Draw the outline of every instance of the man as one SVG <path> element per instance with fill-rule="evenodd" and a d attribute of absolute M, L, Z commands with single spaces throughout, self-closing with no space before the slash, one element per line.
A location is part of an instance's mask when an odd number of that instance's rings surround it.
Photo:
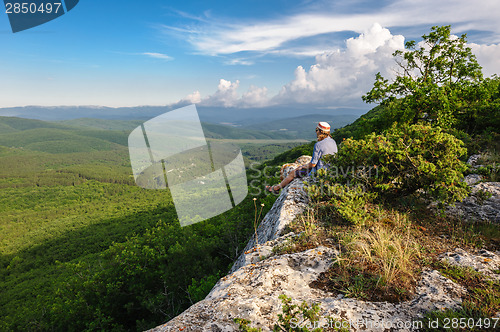
<path fill-rule="evenodd" d="M 325 165 L 321 158 L 326 155 L 337 153 L 337 146 L 335 141 L 330 137 L 330 125 L 326 122 L 319 122 L 316 128 L 317 142 L 314 146 L 313 155 L 311 161 L 307 164 L 301 166 L 290 172 L 284 180 L 280 184 L 273 186 L 266 186 L 266 190 L 270 192 L 277 193 L 294 179 L 304 177 L 320 169 L 325 167 Z"/>

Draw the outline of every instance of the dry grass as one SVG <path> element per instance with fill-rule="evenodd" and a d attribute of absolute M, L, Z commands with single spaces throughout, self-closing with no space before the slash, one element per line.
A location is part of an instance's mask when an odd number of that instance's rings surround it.
<path fill-rule="evenodd" d="M 312 206 L 288 226 L 288 230 L 302 234 L 275 251 L 277 253 L 292 253 L 314 248 L 320 245 L 335 247 L 341 252 L 337 260 L 329 270 L 321 274 L 317 281 L 313 282 L 310 286 L 330 292 L 341 293 L 346 296 L 373 301 L 384 301 L 397 302 L 409 299 L 413 293 L 423 267 L 433 267 L 437 256 L 443 252 L 450 251 L 458 246 L 471 250 L 478 247 L 486 247 L 494 250 L 499 248 L 500 229 L 498 225 L 466 223 L 435 214 L 416 202 L 408 202 L 404 211 L 394 208 L 402 205 L 375 204 L 367 202 L 365 208 L 369 217 L 363 225 L 356 226 L 342 218 L 331 204 L 323 202 Z"/>
<path fill-rule="evenodd" d="M 366 226 L 343 227 L 342 231 L 335 234 L 342 250 L 337 261 L 330 270 L 323 274 L 314 286 L 327 290 L 342 293 L 347 296 L 376 301 L 386 301 L 397 302 L 409 298 L 413 292 L 416 282 L 416 276 L 420 268 L 418 263 L 420 255 L 420 247 L 412 232 L 412 225 L 407 215 L 394 210 L 389 210 L 373 205 L 370 208 L 371 217 Z"/>
<path fill-rule="evenodd" d="M 418 247 L 410 237 L 409 232 L 405 235 L 393 230 L 378 226 L 368 229 L 360 230 L 355 240 L 347 246 L 350 250 L 347 255 L 356 257 L 360 262 L 369 266 L 375 266 L 380 274 L 380 281 L 386 284 L 394 283 L 397 278 L 401 278 L 414 280 L 413 276 L 414 268 L 413 260 L 419 256 L 419 252 Z"/>

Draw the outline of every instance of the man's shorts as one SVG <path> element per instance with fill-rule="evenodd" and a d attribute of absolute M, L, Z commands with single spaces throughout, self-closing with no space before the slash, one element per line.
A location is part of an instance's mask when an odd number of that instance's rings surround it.
<path fill-rule="evenodd" d="M 301 178 L 307 176 L 309 172 L 309 170 L 305 169 L 298 169 L 300 170 L 295 170 L 295 178 Z"/>

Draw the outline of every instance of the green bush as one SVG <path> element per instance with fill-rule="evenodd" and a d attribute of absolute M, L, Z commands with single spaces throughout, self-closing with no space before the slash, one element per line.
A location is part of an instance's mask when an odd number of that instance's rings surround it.
<path fill-rule="evenodd" d="M 467 186 L 462 180 L 466 165 L 458 158 L 466 153 L 463 142 L 439 128 L 420 124 L 410 125 L 406 124 L 400 126 L 394 125 L 381 135 L 371 134 L 360 140 L 348 139 L 343 142 L 337 154 L 333 156 L 327 156 L 326 161 L 331 165 L 327 174 L 319 172 L 316 187 L 311 191 L 315 197 L 333 197 L 338 196 L 333 185 L 338 183 L 350 186 L 362 186 L 366 191 L 381 194 L 387 197 L 404 196 L 418 192 L 426 196 L 445 202 L 451 202 L 463 199 L 467 194 Z M 350 195 L 349 191 L 341 194 L 346 197 Z"/>
<path fill-rule="evenodd" d="M 330 184 L 332 183 L 324 178 L 328 176 L 325 172 L 319 175 L 320 179 L 320 183 L 312 184 L 307 187 L 307 191 L 310 198 L 315 201 L 329 200 L 337 213 L 345 220 L 356 225 L 363 226 L 370 217 L 370 215 L 367 204 L 371 202 L 377 196 L 376 193 L 368 193 L 360 186 L 352 186 L 345 184 Z"/>
<path fill-rule="evenodd" d="M 282 313 L 278 315 L 278 321 L 274 326 L 273 331 L 277 332 L 280 331 L 315 332 L 323 331 L 323 328 L 318 327 L 320 318 L 319 314 L 320 310 L 319 304 L 313 304 L 310 306 L 304 300 L 300 305 L 292 304 L 292 299 L 283 294 L 278 297 L 283 303 Z"/>

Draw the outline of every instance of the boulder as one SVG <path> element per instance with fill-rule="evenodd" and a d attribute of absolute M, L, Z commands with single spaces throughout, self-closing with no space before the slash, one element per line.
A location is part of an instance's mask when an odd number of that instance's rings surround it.
<path fill-rule="evenodd" d="M 440 255 L 440 259 L 452 265 L 463 267 L 468 267 L 493 279 L 500 281 L 500 274 L 497 273 L 500 269 L 500 253 L 495 253 L 484 249 L 480 250 L 476 253 L 470 253 L 460 248 L 456 248 L 453 252 L 448 252 Z"/>
<path fill-rule="evenodd" d="M 469 221 L 479 221 L 500 223 L 500 182 L 483 182 L 471 186 L 471 194 L 461 202 L 457 202 L 454 206 L 452 205 L 446 207 L 446 213 L 452 216 L 460 218 Z"/>

